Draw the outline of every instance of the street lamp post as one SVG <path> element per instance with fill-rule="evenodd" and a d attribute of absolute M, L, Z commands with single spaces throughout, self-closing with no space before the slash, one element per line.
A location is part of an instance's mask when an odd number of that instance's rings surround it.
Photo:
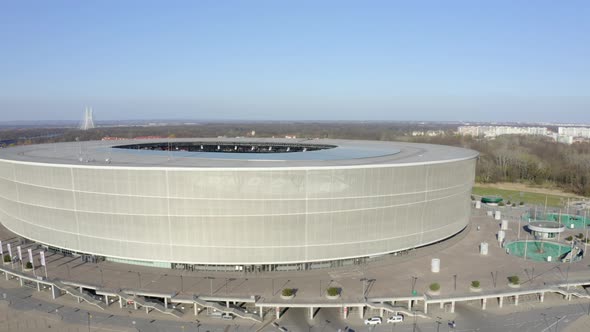
<path fill-rule="evenodd" d="M 209 279 L 210 283 L 210 294 L 212 297 L 213 293 L 213 289 L 212 280 L 216 278 L 212 277 L 208 276 L 210 277 L 206 277 L 206 279 Z"/>
<path fill-rule="evenodd" d="M 364 298 L 366 293 L 366 284 L 367 278 L 362 278 L 360 279 L 362 288 L 361 290 L 361 294 L 362 298 Z"/>
<path fill-rule="evenodd" d="M 89 312 L 87 312 L 87 322 L 88 332 L 90 332 L 90 320 L 92 316 L 91 316 Z"/>

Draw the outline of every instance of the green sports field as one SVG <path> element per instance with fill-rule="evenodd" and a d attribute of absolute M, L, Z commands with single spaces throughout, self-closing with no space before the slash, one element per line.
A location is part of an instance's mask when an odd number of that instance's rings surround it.
<path fill-rule="evenodd" d="M 483 196 L 501 196 L 504 200 L 505 203 L 509 201 L 518 205 L 520 201 L 522 201 L 528 204 L 537 204 L 544 205 L 547 198 L 547 205 L 554 207 L 563 207 L 567 202 L 567 196 L 562 196 L 547 194 L 528 192 L 522 191 L 501 189 L 485 187 L 480 187 L 475 185 L 472 191 L 474 195 Z"/>

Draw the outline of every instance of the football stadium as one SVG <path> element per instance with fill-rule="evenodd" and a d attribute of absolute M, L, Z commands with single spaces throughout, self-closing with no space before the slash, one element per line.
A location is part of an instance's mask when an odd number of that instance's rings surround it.
<path fill-rule="evenodd" d="M 301 270 L 352 265 L 372 257 L 393 254 L 447 240 L 464 230 L 469 222 L 472 189 L 478 152 L 466 149 L 439 145 L 393 142 L 311 139 L 196 138 L 75 142 L 19 146 L 0 150 L 0 222 L 13 233 L 54 250 L 118 262 L 172 268 L 258 271 Z"/>

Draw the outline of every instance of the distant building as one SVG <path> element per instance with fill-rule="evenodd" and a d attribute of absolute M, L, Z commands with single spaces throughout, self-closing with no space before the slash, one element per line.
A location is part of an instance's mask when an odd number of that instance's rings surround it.
<path fill-rule="evenodd" d="M 524 127 L 502 126 L 462 126 L 458 128 L 458 134 L 465 136 L 469 135 L 472 136 L 482 136 L 488 138 L 493 138 L 497 136 L 506 135 L 533 135 L 546 136 L 550 134 L 550 131 L 545 127 Z"/>
<path fill-rule="evenodd" d="M 558 127 L 558 134 L 561 136 L 570 136 L 575 137 L 590 138 L 590 128 L 586 127 Z"/>
<path fill-rule="evenodd" d="M 442 130 L 429 130 L 427 131 L 412 131 L 411 135 L 414 136 L 431 136 L 429 137 L 437 136 L 441 136 L 445 135 L 445 132 Z"/>

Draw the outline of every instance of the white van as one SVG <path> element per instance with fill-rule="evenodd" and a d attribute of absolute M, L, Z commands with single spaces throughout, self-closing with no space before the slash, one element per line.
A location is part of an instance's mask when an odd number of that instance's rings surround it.
<path fill-rule="evenodd" d="M 223 313 L 218 311 L 216 311 L 211 313 L 208 315 L 212 318 L 221 319 L 223 315 Z"/>
<path fill-rule="evenodd" d="M 387 323 L 399 323 L 403 322 L 404 316 L 399 314 L 391 316 L 387 319 Z"/>

